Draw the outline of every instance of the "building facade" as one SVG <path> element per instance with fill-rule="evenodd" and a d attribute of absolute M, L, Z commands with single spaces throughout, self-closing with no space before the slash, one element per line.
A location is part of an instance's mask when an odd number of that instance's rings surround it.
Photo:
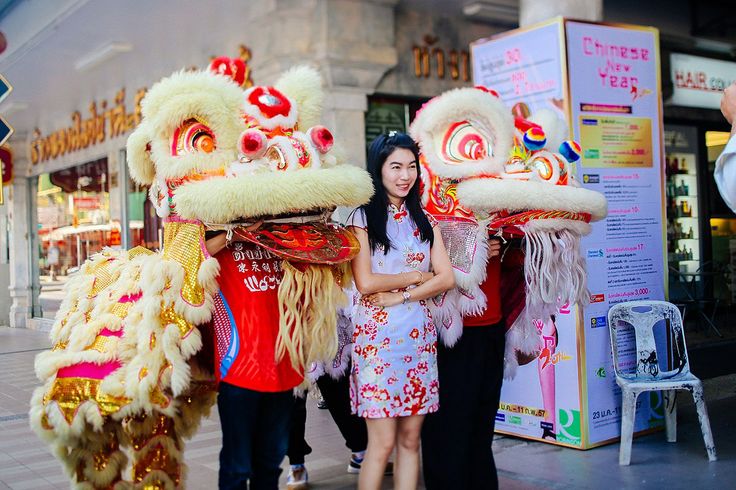
<path fill-rule="evenodd" d="M 559 15 L 587 19 L 651 24 L 676 37 L 690 20 L 675 13 L 660 19 L 634 2 L 510 0 L 483 1 L 421 0 L 289 0 L 196 2 L 191 0 L 165 1 L 62 0 L 14 2 L 0 14 L 0 28 L 9 44 L 0 55 L 0 71 L 16 88 L 0 108 L 0 112 L 17 130 L 9 142 L 15 176 L 4 190 L 5 202 L 0 209 L 0 323 L 18 327 L 47 328 L 63 295 L 63 280 L 89 256 L 104 247 L 159 246 L 159 223 L 146 202 L 147 189 L 139 188 L 129 179 L 125 162 L 125 139 L 140 118 L 140 100 L 152 83 L 179 69 L 206 66 L 213 55 L 241 56 L 248 61 L 252 81 L 266 85 L 291 66 L 305 62 L 318 68 L 324 77 L 328 93 L 323 121 L 345 148 L 354 164 L 364 166 L 366 142 L 387 129 L 405 129 L 422 102 L 450 88 L 472 85 L 469 43 L 511 28 Z M 715 108 L 702 111 L 697 131 L 723 129 Z M 672 116 L 678 124 L 688 120 Z M 727 58 L 724 50 L 715 55 Z"/>

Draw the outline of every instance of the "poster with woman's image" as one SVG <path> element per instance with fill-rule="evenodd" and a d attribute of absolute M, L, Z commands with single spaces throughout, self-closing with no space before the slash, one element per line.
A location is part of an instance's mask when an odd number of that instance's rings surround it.
<path fill-rule="evenodd" d="M 539 335 L 539 348 L 536 355 L 516 353 L 517 366 L 507 365 L 506 374 L 507 378 L 513 375 L 513 379 L 506 379 L 502 389 L 500 406 L 496 419 L 496 431 L 578 447 L 582 445 L 580 417 L 581 409 L 578 376 L 578 361 L 575 328 L 575 316 L 568 306 L 562 306 L 557 314 L 544 319 L 531 319 Z"/>

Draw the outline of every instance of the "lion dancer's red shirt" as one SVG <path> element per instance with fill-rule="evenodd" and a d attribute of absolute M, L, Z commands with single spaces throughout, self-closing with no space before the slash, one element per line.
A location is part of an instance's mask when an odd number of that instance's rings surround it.
<path fill-rule="evenodd" d="M 463 323 L 464 327 L 474 327 L 494 325 L 498 323 L 502 320 L 501 297 L 500 291 L 501 267 L 500 257 L 496 256 L 488 259 L 486 279 L 481 283 L 480 288 L 486 296 L 487 300 L 487 305 L 485 310 L 478 316 L 467 316 L 463 317 Z"/>
<path fill-rule="evenodd" d="M 273 392 L 289 390 L 302 382 L 303 376 L 292 368 L 288 353 L 277 364 L 275 360 L 275 348 L 279 327 L 278 288 L 283 276 L 280 259 L 263 248 L 248 242 L 235 242 L 215 255 L 220 265 L 220 274 L 218 280 L 220 290 L 215 299 L 215 311 L 213 321 L 215 332 L 216 373 L 219 380 L 244 388 L 264 392 Z"/>

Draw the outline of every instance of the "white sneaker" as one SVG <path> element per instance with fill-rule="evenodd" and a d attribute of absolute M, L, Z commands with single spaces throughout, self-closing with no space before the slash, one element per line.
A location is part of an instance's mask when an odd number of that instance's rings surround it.
<path fill-rule="evenodd" d="M 308 473 L 305 466 L 303 465 L 291 465 L 287 479 L 287 489 L 292 490 L 303 490 L 308 488 Z"/>
<path fill-rule="evenodd" d="M 351 474 L 356 474 L 360 473 L 361 466 L 363 461 L 365 452 L 364 451 L 360 453 L 352 453 L 349 463 L 347 467 L 347 472 Z"/>
<path fill-rule="evenodd" d="M 359 453 L 352 453 L 349 463 L 347 467 L 347 472 L 351 474 L 359 474 L 361 469 L 362 463 L 364 459 L 365 451 Z M 393 475 L 393 462 L 388 461 L 385 468 L 384 475 Z"/>

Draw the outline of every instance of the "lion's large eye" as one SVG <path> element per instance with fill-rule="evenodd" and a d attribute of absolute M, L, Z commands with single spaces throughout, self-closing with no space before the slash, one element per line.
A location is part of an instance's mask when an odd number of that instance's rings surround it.
<path fill-rule="evenodd" d="M 557 184 L 563 174 L 566 174 L 565 162 L 557 155 L 548 151 L 538 151 L 530 158 L 529 163 L 532 168 L 536 171 L 536 176 L 531 177 L 535 180 L 540 180 L 545 181 L 551 184 Z"/>
<path fill-rule="evenodd" d="M 210 153 L 216 149 L 216 143 L 214 135 L 212 131 L 208 126 L 196 119 L 193 118 L 186 121 L 175 131 L 172 143 L 172 155 L 182 155 L 188 153 L 201 152 Z"/>
<path fill-rule="evenodd" d="M 468 161 L 474 161 L 483 159 L 492 154 L 491 146 L 484 136 L 468 121 L 460 121 L 452 124 L 446 131 L 444 136 L 438 153 L 447 164 L 454 165 L 458 165 Z"/>

